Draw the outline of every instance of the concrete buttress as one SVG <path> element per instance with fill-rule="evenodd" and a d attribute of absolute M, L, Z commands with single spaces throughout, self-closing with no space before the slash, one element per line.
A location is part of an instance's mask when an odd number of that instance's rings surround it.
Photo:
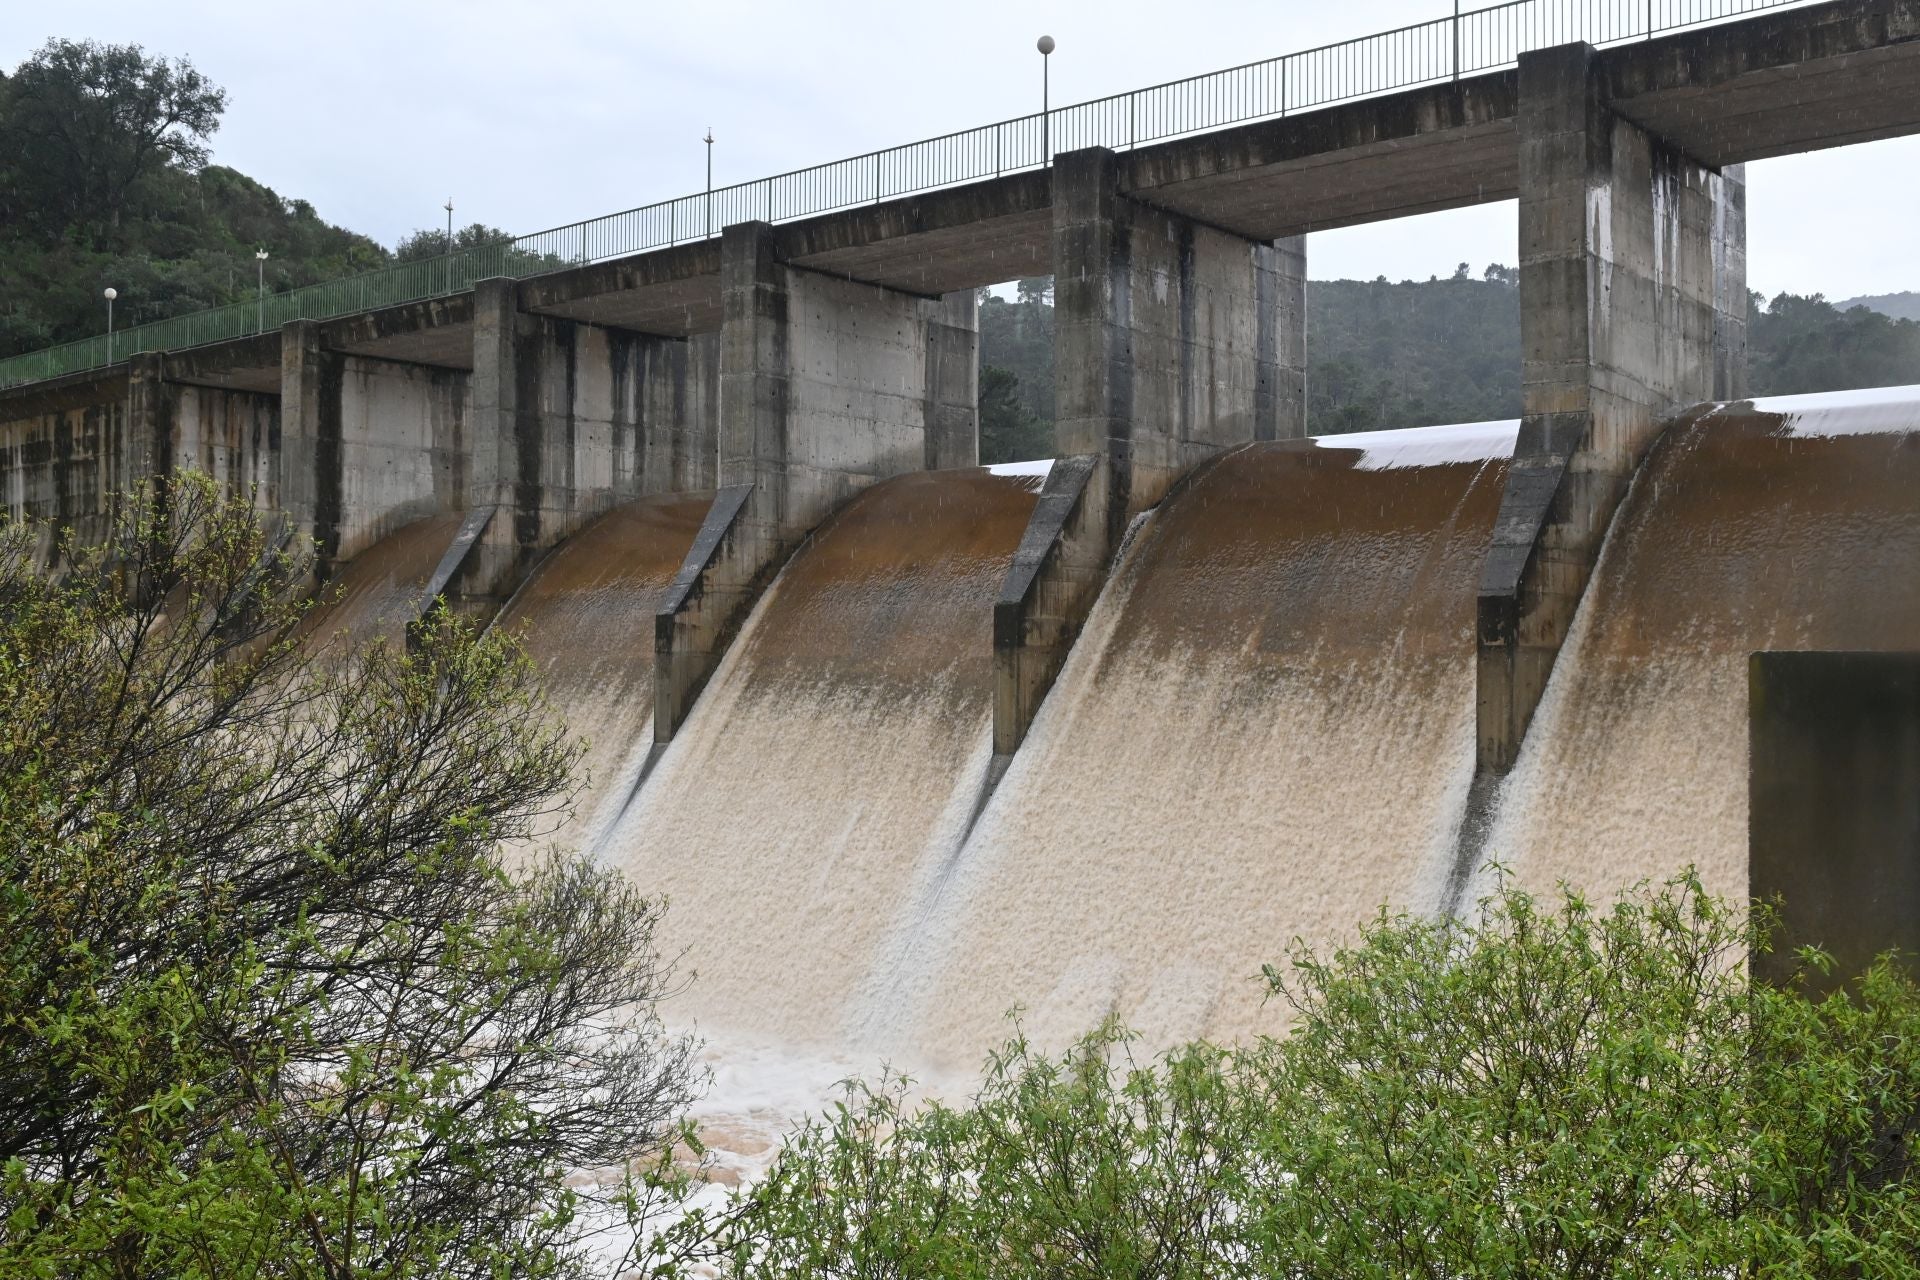
<path fill-rule="evenodd" d="M 1482 775 L 1499 776 L 1512 767 L 1595 564 L 1606 530 L 1661 421 L 1680 406 L 1744 391 L 1746 318 L 1743 175 L 1739 165 L 1718 170 L 1699 163 L 1613 111 L 1591 46 L 1574 44 L 1521 55 L 1519 70 L 1519 241 L 1524 416 L 1494 537 L 1483 570 L 1478 603 L 1477 762 Z"/>
<path fill-rule="evenodd" d="M 977 455 L 974 395 L 977 378 L 977 332 L 971 292 L 929 297 L 797 267 L 780 259 L 774 227 L 756 222 L 726 227 L 722 236 L 718 498 L 656 620 L 655 741 L 670 742 L 757 596 L 803 539 L 836 508 L 868 484 L 905 472 L 973 463 Z"/>
<path fill-rule="evenodd" d="M 1255 441 L 1296 438 L 1305 434 L 1304 240 L 1297 236 L 1273 244 L 1255 241 L 1133 199 L 1121 190 L 1116 154 L 1096 148 L 1056 156 L 1052 173 L 1057 463 L 995 608 L 995 752 L 1005 756 L 1020 743 L 1089 610 L 1128 525 L 1197 465 L 1229 449 Z"/>

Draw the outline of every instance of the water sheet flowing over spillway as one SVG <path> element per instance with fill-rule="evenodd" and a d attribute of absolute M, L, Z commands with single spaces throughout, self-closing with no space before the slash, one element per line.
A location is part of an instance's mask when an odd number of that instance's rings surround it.
<path fill-rule="evenodd" d="M 464 517 L 455 511 L 410 522 L 376 542 L 349 562 L 324 588 L 322 602 L 302 622 L 301 631 L 311 642 L 337 648 L 343 641 L 353 648 L 380 639 L 395 645 L 404 643 L 407 626 L 414 619 L 423 591 L 459 532 Z"/>
<path fill-rule="evenodd" d="M 570 734 L 587 740 L 573 816 L 552 838 L 568 847 L 589 850 L 632 795 L 653 740 L 655 612 L 693 542 L 712 500 L 710 493 L 645 498 L 614 508 L 544 558 L 495 623 L 517 635 L 540 670 L 545 693 Z"/>
<path fill-rule="evenodd" d="M 897 912 L 919 899 L 949 861 L 982 786 L 991 752 L 991 622 L 993 601 L 1036 502 L 1040 477 L 968 469 L 901 476 L 864 491 L 813 536 L 766 593 L 672 745 L 601 848 L 647 890 L 670 898 L 661 944 L 697 976 L 670 1014 L 738 1050 L 748 1043 L 827 1055 L 858 1040 L 875 955 L 885 948 Z"/>
<path fill-rule="evenodd" d="M 1747 895 L 1748 654 L 1756 650 L 1920 650 L 1920 387 L 1762 400 L 1680 420 L 1655 444 L 1619 514 L 1513 773 L 1497 794 L 1486 850 L 1530 887 L 1547 888 L 1562 880 L 1602 893 L 1695 865 L 1712 890 L 1738 898 Z"/>
<path fill-rule="evenodd" d="M 1284 962 L 1292 939 L 1344 940 L 1386 900 L 1423 909 L 1438 897 L 1473 759 L 1474 587 L 1497 509 L 1517 424 L 1501 423 L 1248 446 L 1210 466 L 1143 523 L 1023 746 L 972 834 L 930 925 L 900 976 L 898 1037 L 954 1071 L 970 1067 L 1007 1032 L 1002 1015 L 1020 1004 L 1027 1032 L 1053 1046 L 1117 1012 L 1157 1045 L 1196 1035 L 1234 1036 L 1276 1023 L 1256 979 L 1263 961 Z"/>

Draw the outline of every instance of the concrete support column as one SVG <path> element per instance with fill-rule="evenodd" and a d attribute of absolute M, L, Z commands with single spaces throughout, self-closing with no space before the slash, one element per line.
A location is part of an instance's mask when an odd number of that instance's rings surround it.
<path fill-rule="evenodd" d="M 538 382 L 536 363 L 536 321 L 520 311 L 513 280 L 495 278 L 474 283 L 474 371 L 472 375 L 472 410 L 465 499 L 468 508 L 495 507 L 507 518 L 494 523 L 485 549 L 475 554 L 501 573 L 511 564 L 524 564 L 540 550 L 540 461 L 531 425 Z"/>
<path fill-rule="evenodd" d="M 656 621 L 656 741 L 670 741 L 757 596 L 795 547 L 837 507 L 869 483 L 934 464 L 955 465 L 977 457 L 971 431 L 976 335 L 968 301 L 932 299 L 796 268 L 779 259 L 774 228 L 760 222 L 725 227 L 722 239 L 722 326 L 720 356 L 719 497 Z"/>
<path fill-rule="evenodd" d="M 979 353 L 978 298 L 974 290 L 965 290 L 944 296 L 928 322 L 926 347 L 925 468 L 931 470 L 978 465 L 978 387 Z"/>
<path fill-rule="evenodd" d="M 1679 406 L 1733 393 L 1744 383 L 1745 320 L 1743 175 L 1702 166 L 1610 110 L 1591 46 L 1576 44 L 1522 55 L 1519 73 L 1519 240 L 1524 416 L 1503 505 L 1483 574 L 1479 603 L 1478 737 L 1480 767 L 1497 774 L 1511 767 L 1592 570 L 1609 523 L 1659 425 Z"/>
<path fill-rule="evenodd" d="M 1009 754 L 1021 741 L 1086 617 L 1130 520 L 1159 502 L 1192 468 L 1238 445 L 1305 435 L 1304 241 L 1298 236 L 1276 244 L 1256 242 L 1137 201 L 1121 191 L 1115 153 L 1097 148 L 1056 156 L 1053 171 L 1055 290 L 1056 465 L 995 609 L 995 751 Z"/>
<path fill-rule="evenodd" d="M 127 412 L 121 439 L 121 456 L 114 488 L 130 492 L 149 481 L 162 479 L 172 471 L 174 458 L 174 399 L 165 381 L 164 356 L 161 352 L 142 352 L 129 358 Z"/>
<path fill-rule="evenodd" d="M 323 349 L 317 322 L 302 320 L 290 322 L 282 328 L 281 396 L 281 434 L 279 494 L 293 537 L 311 547 L 316 557 L 316 573 L 322 582 L 330 575 L 340 550 L 344 487 L 341 428 L 342 358 Z"/>

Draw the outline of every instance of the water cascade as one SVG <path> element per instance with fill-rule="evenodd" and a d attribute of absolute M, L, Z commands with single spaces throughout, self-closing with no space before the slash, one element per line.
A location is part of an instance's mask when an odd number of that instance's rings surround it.
<path fill-rule="evenodd" d="M 1055 1045 L 1117 1011 L 1159 1044 L 1199 1034 L 1230 1035 L 1273 1024 L 1256 978 L 1263 962 L 1282 961 L 1293 938 L 1341 939 L 1385 900 L 1421 908 L 1436 898 L 1473 757 L 1473 588 L 1497 508 L 1517 424 L 1499 423 L 1249 446 L 1214 463 L 1149 517 L 1108 586 L 1029 736 L 961 854 L 955 875 L 898 983 L 903 1018 L 890 1038 L 961 1070 L 1005 1034 L 1004 1013 L 1019 1003 L 1029 1035 Z"/>
<path fill-rule="evenodd" d="M 1747 664 L 1753 650 L 1920 649 L 1920 388 L 1894 389 L 1760 400 L 1680 420 L 1655 444 L 1620 512 L 1512 775 L 1498 791 L 1486 851 L 1532 888 L 1549 888 L 1563 880 L 1601 892 L 1696 865 L 1711 890 L 1739 897 L 1747 892 Z"/>
<path fill-rule="evenodd" d="M 380 638 L 393 645 L 403 643 L 407 626 L 412 621 L 428 582 L 458 534 L 464 517 L 456 511 L 416 520 L 393 531 L 354 558 L 327 584 L 322 603 L 302 623 L 302 633 L 331 645 L 343 640 L 359 646 Z"/>
<path fill-rule="evenodd" d="M 570 733 L 587 740 L 582 792 L 576 797 L 572 817 L 552 838 L 572 848 L 591 849 L 632 795 L 651 753 L 653 729 L 654 612 L 693 542 L 711 501 L 711 493 L 645 498 L 613 509 L 548 554 L 509 603 L 496 623 L 517 635 L 541 671 L 545 692 Z"/>
<path fill-rule="evenodd" d="M 991 750 L 991 605 L 1037 499 L 1038 478 L 977 468 L 906 475 L 878 484 L 854 499 L 801 548 L 762 599 L 684 726 L 602 848 L 643 886 L 670 899 L 663 944 L 697 974 L 677 1016 L 734 1047 L 774 1045 L 824 1053 L 862 1042 L 857 1023 L 875 955 L 886 947 L 895 911 L 922 898 L 949 862 L 986 773 Z"/>

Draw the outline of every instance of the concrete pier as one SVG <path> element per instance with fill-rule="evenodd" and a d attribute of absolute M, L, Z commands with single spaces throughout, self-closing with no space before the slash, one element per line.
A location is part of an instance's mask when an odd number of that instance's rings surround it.
<path fill-rule="evenodd" d="M 1744 386 L 1745 324 L 1744 183 L 1740 167 L 1709 168 L 1614 111 L 1596 53 L 1584 44 L 1524 54 L 1519 67 L 1520 273 L 1524 416 L 1510 479 L 1479 591 L 1478 764 L 1495 775 L 1511 768 L 1591 573 L 1609 523 L 1660 422 L 1682 405 L 1735 394 Z"/>
<path fill-rule="evenodd" d="M 713 488 L 718 420 L 718 336 L 665 337 L 524 310 L 520 284 L 496 278 L 476 285 L 472 335 L 472 416 L 469 455 L 460 501 L 468 508 L 496 507 L 503 517 L 492 522 L 449 589 L 473 599 L 503 599 L 524 576 L 539 556 L 616 502 L 651 495 Z"/>
<path fill-rule="evenodd" d="M 796 267 L 779 256 L 775 229 L 762 222 L 726 227 L 722 239 L 718 481 L 722 495 L 657 623 L 655 741 L 670 741 L 759 591 L 820 521 L 859 490 L 880 479 L 933 466 L 970 464 L 975 460 L 977 336 L 973 294 L 931 297 Z"/>
<path fill-rule="evenodd" d="M 1056 443 L 1063 465 L 1049 483 L 996 609 L 995 750 L 1004 755 L 1018 746 L 1078 631 L 1131 518 L 1159 502 L 1196 465 L 1242 443 L 1297 437 L 1305 434 L 1304 244 L 1298 235 L 1271 245 L 1142 202 L 1123 190 L 1120 158 L 1103 148 L 1057 156 L 1053 167 Z"/>

